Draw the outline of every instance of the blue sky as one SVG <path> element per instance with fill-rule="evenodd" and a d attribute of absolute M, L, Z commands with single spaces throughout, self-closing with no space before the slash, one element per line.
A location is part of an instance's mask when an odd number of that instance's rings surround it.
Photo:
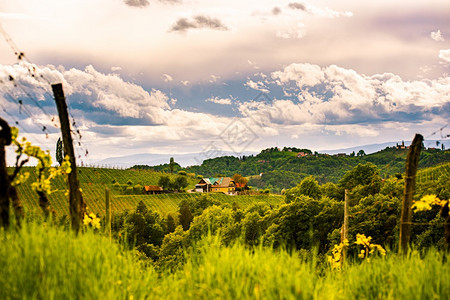
<path fill-rule="evenodd" d="M 78 151 L 85 161 L 94 162 L 108 157 L 143 153 L 174 154 L 199 152 L 208 153 L 215 149 L 234 152 L 255 151 L 274 146 L 306 147 L 313 150 L 345 148 L 359 145 L 412 139 L 416 132 L 432 139 L 442 139 L 449 132 L 437 130 L 448 124 L 450 108 L 450 2 L 437 0 L 395 1 L 275 1 L 133 0 L 35 1 L 17 0 L 0 3 L 0 21 L 3 29 L 28 59 L 19 61 L 7 40 L 0 41 L 0 116 L 12 123 L 18 121 L 20 130 L 34 142 L 52 151 L 59 135 L 53 118 L 56 114 L 49 83 L 62 82 L 78 129 L 82 135 Z"/>

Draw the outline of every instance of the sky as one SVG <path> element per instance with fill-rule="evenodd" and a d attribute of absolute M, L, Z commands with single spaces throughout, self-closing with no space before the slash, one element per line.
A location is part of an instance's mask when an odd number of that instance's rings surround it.
<path fill-rule="evenodd" d="M 265 148 L 291 146 L 316 151 L 395 141 L 409 141 L 419 132 L 427 139 L 448 140 L 450 105 L 450 0 L 311 1 L 121 0 L 17 0 L 0 2 L 0 20 L 3 37 L 0 41 L 0 116 L 19 128 L 21 133 L 34 143 L 52 151 L 60 134 L 50 84 L 62 82 L 73 121 L 77 154 L 88 163 L 111 157 L 148 153 L 167 154 L 198 153 L 202 160 L 216 155 L 221 151 L 232 152 L 237 156 L 247 152 L 258 152 Z M 21 59 L 14 52 L 26 54 Z"/>

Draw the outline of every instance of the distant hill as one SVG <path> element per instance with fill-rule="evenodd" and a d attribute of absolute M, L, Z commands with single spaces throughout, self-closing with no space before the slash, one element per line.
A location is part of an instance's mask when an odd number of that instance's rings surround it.
<path fill-rule="evenodd" d="M 220 156 L 229 155 L 233 155 L 233 152 L 220 151 L 222 152 L 212 153 L 198 153 L 176 154 L 140 154 L 124 156 L 113 157 L 101 160 L 95 164 L 109 166 L 127 167 L 125 168 L 131 167 L 135 165 L 143 165 L 154 166 L 169 163 L 170 157 L 174 157 L 174 160 L 180 165 L 184 167 L 195 165 L 199 165 L 206 159 L 214 158 Z M 242 155 L 246 155 L 257 154 L 252 152 L 246 152 Z"/>
<path fill-rule="evenodd" d="M 339 149 L 329 150 L 318 150 L 319 153 L 333 154 L 344 153 L 349 154 L 353 152 L 357 153 L 360 150 L 364 150 L 366 154 L 374 153 L 384 149 L 387 147 L 392 147 L 402 143 L 402 141 L 398 141 L 396 142 L 389 142 L 377 144 L 372 144 L 353 147 Z M 425 140 L 423 145 L 427 148 L 434 147 L 441 147 L 441 144 L 444 144 L 445 149 L 450 149 L 450 140 L 446 141 L 429 140 Z M 404 141 L 405 146 L 409 146 L 411 143 L 411 141 Z"/>
<path fill-rule="evenodd" d="M 386 177 L 399 173 L 404 173 L 407 149 L 386 148 L 380 151 L 366 155 L 343 156 L 324 154 L 317 154 L 302 156 L 298 156 L 297 152 L 281 151 L 277 148 L 269 148 L 256 155 L 244 156 L 240 158 L 228 156 L 205 160 L 200 166 L 194 166 L 184 169 L 190 173 L 201 174 L 205 176 L 214 176 L 218 174 L 229 176 L 238 173 L 250 178 L 249 185 L 261 188 L 268 188 L 275 192 L 279 192 L 284 188 L 290 188 L 294 186 L 307 176 L 312 175 L 321 183 L 330 182 L 337 182 L 346 172 L 360 163 L 370 162 L 379 167 L 381 176 Z M 450 162 L 450 151 L 432 150 L 423 150 L 421 154 L 419 168 L 429 167 L 446 162 Z"/>
<path fill-rule="evenodd" d="M 113 167 L 122 167 L 127 168 L 136 165 L 142 165 L 155 166 L 165 164 L 169 162 L 170 157 L 174 157 L 175 161 L 182 167 L 201 165 L 204 160 L 224 156 L 234 156 L 234 152 L 228 151 L 219 151 L 215 153 L 202 153 L 170 154 L 153 154 L 147 153 L 123 156 L 112 157 L 101 160 L 94 163 L 96 165 Z M 319 153 L 326 154 L 332 154 L 344 153 L 349 154 L 354 151 L 356 154 L 359 150 L 363 150 L 367 154 L 374 153 L 397 144 L 401 144 L 402 140 L 395 142 L 389 142 L 378 144 L 372 144 L 353 147 L 340 149 L 324 150 L 318 150 Z M 423 143 L 427 147 L 436 147 L 436 140 L 427 140 Z M 259 153 L 250 151 L 240 154 L 246 156 L 255 155 Z M 442 141 L 446 149 L 450 148 L 450 141 Z M 406 146 L 410 145 L 410 141 L 405 141 Z"/>

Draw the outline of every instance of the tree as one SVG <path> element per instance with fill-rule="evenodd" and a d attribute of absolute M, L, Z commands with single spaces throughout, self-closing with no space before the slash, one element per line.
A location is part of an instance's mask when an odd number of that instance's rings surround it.
<path fill-rule="evenodd" d="M 342 189 L 348 189 L 350 192 L 350 205 L 355 204 L 361 199 L 370 195 L 374 195 L 380 192 L 381 186 L 381 179 L 378 168 L 372 163 L 369 162 L 365 164 L 359 164 L 351 170 L 346 172 L 343 177 L 339 181 L 339 187 Z"/>
<path fill-rule="evenodd" d="M 362 149 L 358 151 L 357 156 L 360 156 L 361 157 L 366 155 L 364 149 L 363 151 Z"/>
<path fill-rule="evenodd" d="M 305 178 L 304 178 L 297 186 L 291 189 L 286 190 L 285 194 L 286 196 L 286 202 L 289 203 L 295 200 L 295 198 L 300 196 L 301 195 L 309 196 L 310 197 L 314 199 L 319 199 L 321 195 L 322 194 L 321 189 L 317 181 L 314 176 L 309 176 Z"/>
<path fill-rule="evenodd" d="M 167 190 L 169 188 L 170 184 L 170 177 L 166 175 L 164 175 L 159 178 L 158 185 L 162 187 L 164 189 L 162 190 Z"/>
<path fill-rule="evenodd" d="M 169 169 L 171 174 L 173 174 L 175 163 L 174 158 L 172 157 L 170 157 Z"/>
<path fill-rule="evenodd" d="M 185 176 L 179 175 L 175 178 L 174 184 L 174 188 L 177 190 L 183 190 L 187 187 L 188 183 L 187 178 Z"/>
<path fill-rule="evenodd" d="M 282 205 L 272 211 L 261 220 L 266 228 L 263 238 L 264 244 L 276 247 L 283 246 L 289 249 L 295 248 L 298 249 L 311 249 L 317 245 L 320 252 L 325 252 L 328 247 L 328 234 L 342 225 L 343 213 L 343 203 L 324 197 L 319 200 L 313 199 L 307 196 L 301 195 L 291 203 Z"/>
<path fill-rule="evenodd" d="M 245 188 L 246 185 L 247 187 L 248 180 L 240 174 L 237 173 L 232 176 L 233 180 L 239 188 Z"/>
<path fill-rule="evenodd" d="M 186 231 L 188 230 L 193 219 L 193 217 L 190 209 L 189 204 L 187 201 L 183 200 L 180 204 L 179 211 L 179 221 L 181 226 L 182 226 L 184 231 Z"/>
<path fill-rule="evenodd" d="M 58 161 L 59 165 L 62 165 L 64 157 L 63 152 L 63 144 L 61 138 L 58 138 L 56 146 L 56 160 Z"/>
<path fill-rule="evenodd" d="M 242 221 L 242 227 L 244 234 L 244 238 L 246 243 L 251 246 L 255 246 L 259 244 L 261 233 L 262 232 L 260 222 L 261 217 L 260 217 L 259 213 L 255 211 L 246 214 L 244 219 Z"/>
<path fill-rule="evenodd" d="M 165 227 L 165 233 L 167 234 L 175 231 L 176 227 L 175 218 L 171 215 L 173 214 L 169 213 L 166 218 Z"/>

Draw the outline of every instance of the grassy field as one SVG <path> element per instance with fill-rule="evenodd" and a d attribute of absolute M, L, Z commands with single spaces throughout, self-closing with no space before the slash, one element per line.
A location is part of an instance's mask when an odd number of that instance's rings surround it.
<path fill-rule="evenodd" d="M 400 256 L 389 252 L 385 258 L 373 258 L 370 262 L 354 259 L 340 271 L 333 270 L 316 257 L 302 260 L 299 252 L 274 251 L 269 248 L 250 249 L 239 244 L 228 247 L 223 246 L 213 237 L 209 237 L 197 244 L 193 252 L 185 250 L 186 264 L 172 273 L 162 270 L 160 274 L 150 265 L 138 260 L 132 252 L 123 250 L 118 244 L 90 231 L 77 235 L 49 224 L 27 223 L 18 230 L 9 230 L 0 234 L 0 267 L 4 276 L 0 276 L 0 299 L 7 299 L 414 299 L 447 299 L 450 294 L 450 282 L 448 278 L 450 262 L 444 259 L 442 253 L 431 250 L 425 254 L 414 252 L 407 256 Z"/>
<path fill-rule="evenodd" d="M 177 211 L 179 203 L 183 200 L 195 199 L 199 194 L 183 193 L 179 193 L 156 195 L 146 195 L 138 191 L 134 191 L 135 194 L 125 194 L 123 190 L 126 185 L 127 181 L 131 180 L 133 185 L 157 185 L 161 175 L 166 175 L 168 174 L 144 170 L 126 170 L 94 168 L 79 168 L 79 179 L 83 194 L 84 201 L 91 212 L 97 213 L 100 215 L 105 215 L 105 190 L 107 187 L 110 191 L 111 204 L 113 212 L 117 212 L 127 209 L 134 209 L 141 200 L 150 208 L 164 215 L 168 213 Z M 210 194 L 213 198 L 222 202 L 233 204 L 234 203 L 241 207 L 246 207 L 255 202 L 265 202 L 271 205 L 276 206 L 284 201 L 284 197 L 277 195 L 264 195 L 250 196 L 246 195 L 230 196 L 223 194 Z M 63 178 L 57 178 L 54 182 L 53 186 L 56 191 L 49 195 L 51 206 L 54 210 L 57 216 L 69 215 L 68 199 L 65 193 L 67 188 Z M 23 204 L 26 211 L 34 211 L 40 213 L 37 194 L 32 190 L 30 185 L 35 179 L 34 168 L 24 168 L 24 172 L 30 172 L 32 176 L 23 184 L 18 186 L 19 196 Z M 193 188 L 198 181 L 198 179 L 188 177 L 189 184 L 188 189 Z M 118 187 L 113 184 L 113 180 L 121 185 Z"/>

